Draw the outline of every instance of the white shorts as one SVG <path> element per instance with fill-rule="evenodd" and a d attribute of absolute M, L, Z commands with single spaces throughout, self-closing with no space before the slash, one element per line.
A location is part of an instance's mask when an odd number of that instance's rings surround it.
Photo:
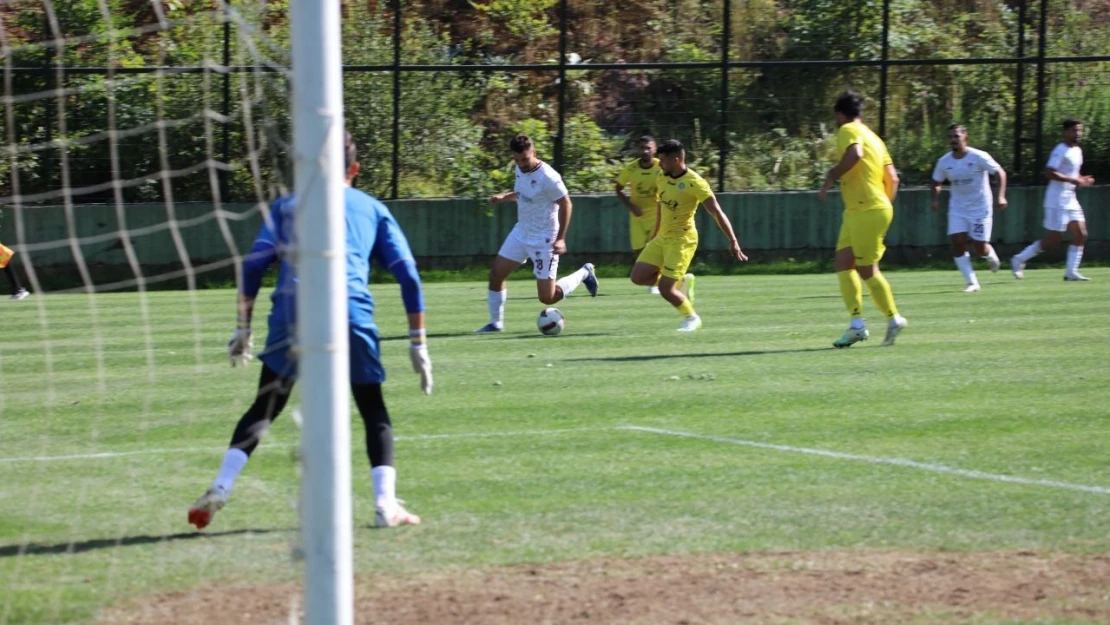
<path fill-rule="evenodd" d="M 970 214 L 949 212 L 948 217 L 948 229 L 947 233 L 949 236 L 959 233 L 967 233 L 972 240 L 986 242 L 990 242 L 993 226 L 993 217 L 991 213 Z"/>
<path fill-rule="evenodd" d="M 512 230 L 503 243 L 498 253 L 499 256 L 521 263 L 531 260 L 533 265 L 533 272 L 537 280 L 556 279 L 559 260 L 559 256 L 553 253 L 552 242 L 553 237 L 544 239 L 529 239 L 524 235 L 518 223 Z"/>
<path fill-rule="evenodd" d="M 1058 205 L 1054 206 L 1045 205 L 1044 210 L 1044 220 L 1043 225 L 1046 230 L 1062 232 L 1065 232 L 1069 223 L 1074 221 L 1079 222 L 1085 222 L 1085 217 L 1082 209 L 1078 202 L 1073 200 L 1069 203 L 1062 206 Z"/>

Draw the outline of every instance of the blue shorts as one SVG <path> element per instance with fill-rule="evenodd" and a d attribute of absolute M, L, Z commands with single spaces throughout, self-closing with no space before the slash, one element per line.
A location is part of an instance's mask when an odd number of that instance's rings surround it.
<path fill-rule="evenodd" d="M 378 330 L 376 326 L 353 326 L 349 327 L 349 338 L 350 382 L 355 385 L 380 384 L 385 381 L 385 372 L 381 362 Z M 271 318 L 266 344 L 259 356 L 260 360 L 281 377 L 292 380 L 297 379 L 297 363 L 293 348 L 293 341 L 289 334 L 289 326 L 283 321 L 276 323 Z"/>

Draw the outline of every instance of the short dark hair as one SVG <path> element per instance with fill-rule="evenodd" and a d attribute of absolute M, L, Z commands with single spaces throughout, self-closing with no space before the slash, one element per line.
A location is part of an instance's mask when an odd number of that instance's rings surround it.
<path fill-rule="evenodd" d="M 345 132 L 344 145 L 344 156 L 345 170 L 349 170 L 353 164 L 357 163 L 357 146 L 350 132 Z"/>
<path fill-rule="evenodd" d="M 842 114 L 851 119 L 860 117 L 864 108 L 864 102 L 862 96 L 852 91 L 847 91 L 838 97 L 834 105 L 834 111 Z"/>
<path fill-rule="evenodd" d="M 959 123 L 955 123 L 948 126 L 948 131 L 958 130 L 964 132 L 962 133 L 967 134 L 967 129 L 963 124 Z"/>
<path fill-rule="evenodd" d="M 645 143 L 657 143 L 654 137 L 648 135 L 644 135 L 639 138 L 638 143 L 642 144 Z"/>
<path fill-rule="evenodd" d="M 663 143 L 658 145 L 657 152 L 660 155 L 685 157 L 685 151 L 683 146 L 678 140 L 665 140 Z"/>
<path fill-rule="evenodd" d="M 1063 121 L 1062 126 L 1063 130 L 1069 130 L 1073 128 L 1078 125 L 1082 125 L 1083 123 L 1082 121 L 1074 118 L 1069 118 Z"/>
<path fill-rule="evenodd" d="M 516 153 L 521 154 L 534 147 L 533 141 L 529 136 L 522 134 L 518 134 L 512 138 L 509 144 L 510 150 Z"/>

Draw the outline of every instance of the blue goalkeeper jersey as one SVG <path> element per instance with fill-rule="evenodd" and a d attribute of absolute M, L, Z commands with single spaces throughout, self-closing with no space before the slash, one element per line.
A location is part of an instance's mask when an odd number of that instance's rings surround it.
<path fill-rule="evenodd" d="M 345 193 L 347 291 L 349 324 L 353 327 L 374 327 L 374 301 L 368 286 L 371 258 L 399 278 L 406 310 L 411 313 L 423 311 L 422 294 L 413 256 L 406 238 L 391 212 L 384 204 L 362 191 L 347 186 Z M 292 326 L 296 320 L 296 295 L 298 279 L 286 252 L 290 250 L 294 239 L 293 225 L 295 198 L 290 195 L 279 198 L 272 203 L 268 217 L 256 239 L 251 252 L 244 264 L 242 289 L 245 295 L 255 298 L 260 289 L 262 276 L 268 266 L 280 258 L 278 281 L 271 297 L 272 307 L 269 321 L 271 329 Z"/>

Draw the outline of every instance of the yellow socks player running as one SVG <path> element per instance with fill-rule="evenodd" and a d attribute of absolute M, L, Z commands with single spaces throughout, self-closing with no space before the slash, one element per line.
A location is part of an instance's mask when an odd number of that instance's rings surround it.
<path fill-rule="evenodd" d="M 875 304 L 888 320 L 898 316 L 898 311 L 894 299 L 891 288 L 888 282 L 880 272 L 876 271 L 866 282 L 872 299 Z"/>
<path fill-rule="evenodd" d="M 858 318 L 862 317 L 862 284 L 858 272 L 854 269 L 837 272 L 841 294 L 846 307 L 853 318 Z"/>

